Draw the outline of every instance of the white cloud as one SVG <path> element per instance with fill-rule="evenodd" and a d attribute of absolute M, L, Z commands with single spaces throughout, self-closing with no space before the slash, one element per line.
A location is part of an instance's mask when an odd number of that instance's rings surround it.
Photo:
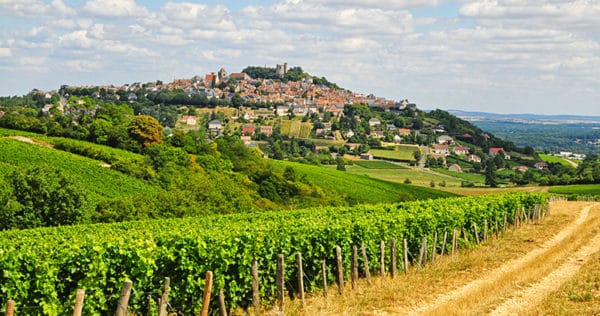
<path fill-rule="evenodd" d="M 104 26 L 106 26 L 103 24 L 94 24 L 90 29 L 90 33 L 92 36 L 93 37 L 99 39 L 103 39 L 105 34 Z"/>
<path fill-rule="evenodd" d="M 81 72 L 91 72 L 96 71 L 101 69 L 103 65 L 103 63 L 97 59 L 93 60 L 74 59 L 72 60 L 68 60 L 64 62 L 64 65 L 72 71 Z"/>
<path fill-rule="evenodd" d="M 31 16 L 39 14 L 44 14 L 47 8 L 43 1 L 39 0 L 0 0 L 0 14 L 5 15 L 27 16 Z"/>
<path fill-rule="evenodd" d="M 94 42 L 95 41 L 88 37 L 88 30 L 78 30 L 80 31 L 75 31 L 59 37 L 59 42 L 63 47 L 72 48 L 91 48 Z"/>
<path fill-rule="evenodd" d="M 427 7 L 433 7 L 438 5 L 444 1 L 440 0 L 330 0 L 326 1 L 320 0 L 306 0 L 306 2 L 313 3 L 322 4 L 326 3 L 327 5 L 342 6 L 358 7 L 365 8 L 377 8 L 385 10 L 403 9 Z M 297 3 L 299 1 L 288 1 L 293 3 Z"/>
<path fill-rule="evenodd" d="M 143 16 L 148 14 L 148 11 L 146 7 L 137 4 L 135 0 L 90 0 L 83 6 L 83 10 L 88 13 L 97 16 L 120 17 L 130 17 Z"/>
<path fill-rule="evenodd" d="M 0 0 L 0 15 L 10 15 L 31 17 L 43 17 L 55 15 L 66 16 L 72 16 L 76 14 L 76 11 L 72 8 L 68 6 L 61 0 L 53 0 L 50 4 L 46 4 L 43 0 Z"/>
<path fill-rule="evenodd" d="M 377 36 L 406 34 L 412 32 L 414 21 L 411 13 L 405 10 L 392 10 L 388 8 L 383 9 L 375 7 L 371 8 L 346 6 L 342 7 L 337 7 L 326 2 L 310 1 L 287 1 L 265 8 L 249 6 L 242 10 L 243 15 L 256 21 L 265 20 L 270 21 L 275 28 L 285 28 L 295 32 L 302 32 L 319 33 L 327 37 L 334 37 L 338 34 L 370 34 Z"/>
<path fill-rule="evenodd" d="M 6 47 L 0 47 L 0 57 L 4 58 L 13 56 L 12 55 L 12 52 L 10 48 Z"/>
<path fill-rule="evenodd" d="M 84 29 L 89 27 L 93 24 L 93 20 L 86 18 L 72 18 L 66 19 L 60 18 L 58 19 L 50 20 L 47 24 L 48 27 L 64 29 L 65 30 Z"/>
<path fill-rule="evenodd" d="M 77 12 L 72 8 L 67 5 L 61 0 L 53 0 L 50 6 L 49 13 L 55 15 L 64 17 L 67 16 L 73 16 L 77 15 Z"/>
<path fill-rule="evenodd" d="M 562 0 L 524 0 L 520 1 L 504 0 L 484 0 L 482 1 L 470 1 L 464 4 L 460 9 L 460 14 L 467 17 L 480 19 L 482 23 L 508 23 L 533 26 L 539 26 L 543 25 L 549 28 L 562 28 L 571 29 L 596 27 L 595 33 L 600 32 L 598 28 L 600 25 L 600 2 L 587 0 L 566 1 Z"/>

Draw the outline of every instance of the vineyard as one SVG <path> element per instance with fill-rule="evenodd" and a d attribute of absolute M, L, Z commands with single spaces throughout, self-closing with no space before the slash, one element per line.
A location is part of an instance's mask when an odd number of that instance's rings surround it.
<path fill-rule="evenodd" d="M 474 240 L 485 228 L 490 234 L 513 222 L 519 210 L 531 211 L 537 205 L 545 205 L 548 196 L 541 194 L 511 193 L 481 197 L 454 198 L 369 206 L 311 209 L 281 212 L 270 212 L 160 221 L 149 221 L 0 232 L 0 302 L 12 299 L 34 307 L 16 308 L 22 314 L 67 314 L 78 287 L 86 290 L 85 314 L 108 314 L 113 311 L 119 296 L 119 290 L 124 280 L 134 280 L 134 287 L 130 301 L 131 312 L 146 314 L 150 300 L 160 297 L 159 289 L 164 277 L 171 278 L 170 304 L 173 310 L 188 315 L 201 310 L 200 296 L 203 291 L 205 271 L 214 271 L 214 288 L 224 290 L 228 307 L 247 307 L 251 302 L 251 267 L 253 261 L 257 261 L 260 273 L 260 296 L 265 304 L 270 304 L 276 291 L 275 280 L 276 258 L 280 252 L 287 258 L 293 258 L 300 251 L 304 259 L 304 273 L 312 281 L 305 284 L 309 291 L 321 285 L 321 265 L 324 260 L 331 267 L 335 262 L 334 248 L 339 245 L 344 253 L 349 253 L 353 245 L 365 245 L 369 261 L 378 262 L 380 240 L 407 239 L 409 261 L 415 262 L 423 237 L 432 242 L 434 235 L 460 229 L 466 238 L 461 240 L 459 246 L 468 246 L 464 240 Z M 285 269 L 285 280 L 298 280 L 295 269 Z M 347 272 L 351 264 L 349 256 L 345 256 L 342 261 Z M 288 281 L 287 287 L 296 287 L 295 281 Z M 329 271 L 327 279 L 334 280 L 333 271 Z"/>
<path fill-rule="evenodd" d="M 45 147 L 30 144 L 7 138 L 0 138 L 0 175 L 9 173 L 14 170 L 35 166 L 52 166 L 60 170 L 77 184 L 88 197 L 88 202 L 96 205 L 98 201 L 108 198 L 120 197 L 134 195 L 141 192 L 157 193 L 163 191 L 159 188 L 148 184 L 143 181 L 108 168 L 102 167 L 100 161 Z M 65 140 L 64 143 L 76 141 Z M 114 152 L 118 151 L 111 148 Z"/>

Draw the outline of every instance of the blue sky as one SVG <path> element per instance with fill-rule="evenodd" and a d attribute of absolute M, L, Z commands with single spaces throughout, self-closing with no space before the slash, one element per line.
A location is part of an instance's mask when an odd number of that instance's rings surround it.
<path fill-rule="evenodd" d="M 531 113 L 600 115 L 600 0 L 594 0 L 465 0 L 455 1 L 433 0 L 332 0 L 177 1 L 94 0 L 0 0 L 0 95 L 21 95 L 35 88 L 47 90 L 56 89 L 61 85 L 116 84 L 187 78 L 224 68 L 235 73 L 249 65 L 270 65 L 286 62 L 292 66 L 300 66 L 311 74 L 325 77 L 352 91 L 398 100 L 406 98 L 424 108 L 460 109 L 505 113 Z"/>

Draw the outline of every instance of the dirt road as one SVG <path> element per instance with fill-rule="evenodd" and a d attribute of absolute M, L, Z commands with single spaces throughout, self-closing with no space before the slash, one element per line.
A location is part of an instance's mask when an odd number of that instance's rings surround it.
<path fill-rule="evenodd" d="M 526 313 L 530 309 L 534 307 L 562 284 L 574 277 L 580 268 L 592 255 L 600 250 L 600 203 L 594 203 L 581 208 L 577 217 L 557 234 L 537 248 L 520 257 L 510 261 L 482 276 L 448 292 L 437 296 L 433 301 L 427 302 L 412 310 L 404 310 L 409 314 L 417 315 L 426 314 L 436 315 L 461 314 L 477 314 L 510 315 Z"/>

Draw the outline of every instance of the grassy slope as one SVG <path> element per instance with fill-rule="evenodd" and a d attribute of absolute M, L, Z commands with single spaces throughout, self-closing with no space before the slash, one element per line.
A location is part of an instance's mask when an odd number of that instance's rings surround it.
<path fill-rule="evenodd" d="M 461 180 L 448 176 L 426 171 L 422 171 L 410 168 L 400 169 L 374 169 L 366 168 L 356 165 L 347 167 L 347 172 L 362 175 L 369 177 L 397 183 L 404 183 L 405 179 L 410 179 L 412 184 L 418 186 L 429 187 L 432 180 L 437 184 L 443 181 L 446 182 L 447 187 L 461 187 Z"/>
<path fill-rule="evenodd" d="M 59 169 L 79 187 L 86 195 L 90 204 L 95 204 L 99 201 L 108 198 L 113 198 L 134 195 L 141 192 L 159 192 L 160 188 L 149 185 L 140 180 L 101 166 L 101 162 L 69 153 L 7 138 L 0 138 L 0 174 L 5 174 L 15 169 L 22 169 L 40 165 L 50 165 Z"/>
<path fill-rule="evenodd" d="M 283 169 L 288 166 L 292 166 L 300 177 L 305 176 L 307 181 L 324 189 L 328 195 L 335 194 L 348 197 L 354 202 L 359 203 L 380 203 L 404 201 L 419 199 L 436 198 L 454 196 L 453 194 L 432 189 L 390 182 L 350 172 L 344 172 L 333 169 L 334 168 L 307 165 L 283 161 L 272 161 L 273 166 L 278 169 Z"/>
<path fill-rule="evenodd" d="M 550 155 L 543 154 L 539 154 L 540 158 L 545 162 L 552 163 L 559 163 L 564 166 L 569 167 L 573 167 L 573 162 L 571 162 L 563 158 Z"/>

